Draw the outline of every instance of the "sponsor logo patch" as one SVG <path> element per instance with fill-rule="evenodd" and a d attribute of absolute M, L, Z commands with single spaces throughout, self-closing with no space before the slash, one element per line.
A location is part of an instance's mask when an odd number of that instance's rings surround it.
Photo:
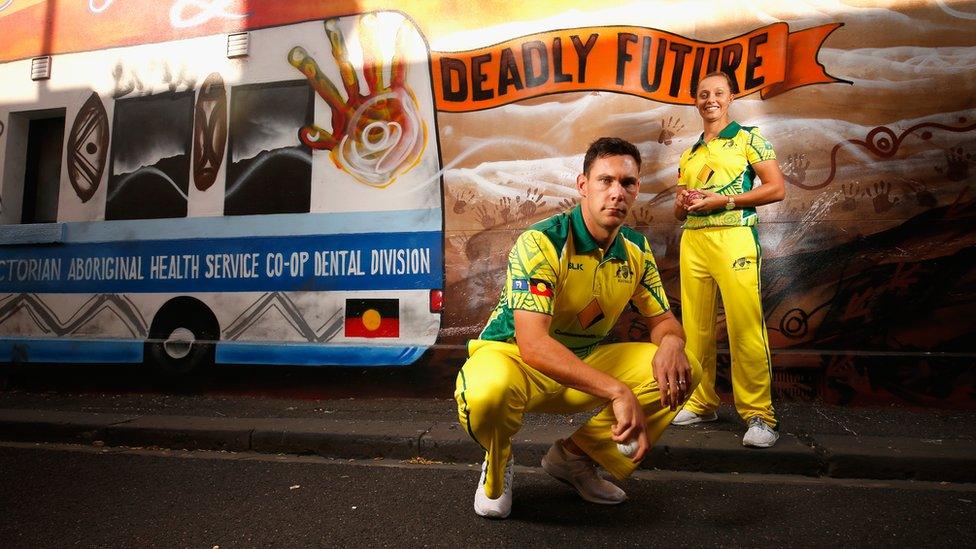
<path fill-rule="evenodd" d="M 529 292 L 529 280 L 525 279 L 513 279 L 512 281 L 511 290 L 514 292 Z"/>
<path fill-rule="evenodd" d="M 633 271 L 628 264 L 625 263 L 619 267 L 616 271 L 615 275 L 618 281 L 626 282 L 630 282 L 634 275 Z"/>
<path fill-rule="evenodd" d="M 732 269 L 736 271 L 741 271 L 748 270 L 753 262 L 752 260 L 746 257 L 741 257 L 733 261 L 732 265 Z"/>

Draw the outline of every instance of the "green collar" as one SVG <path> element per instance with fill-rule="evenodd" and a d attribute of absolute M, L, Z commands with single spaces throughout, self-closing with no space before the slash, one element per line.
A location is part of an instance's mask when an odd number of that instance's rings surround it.
<path fill-rule="evenodd" d="M 576 253 L 588 253 L 601 247 L 599 245 L 591 235 L 585 225 L 581 209 L 581 204 L 578 204 L 570 213 L 570 224 L 573 235 Z M 616 236 L 608 251 L 604 257 L 622 260 L 626 260 L 626 250 L 620 230 Z"/>
<path fill-rule="evenodd" d="M 725 139 L 730 139 L 736 136 L 741 129 L 741 126 L 736 121 L 732 121 L 721 131 L 720 131 L 717 137 Z M 704 132 L 700 136 L 698 141 L 692 146 L 692 153 L 700 146 L 705 144 L 704 137 Z"/>

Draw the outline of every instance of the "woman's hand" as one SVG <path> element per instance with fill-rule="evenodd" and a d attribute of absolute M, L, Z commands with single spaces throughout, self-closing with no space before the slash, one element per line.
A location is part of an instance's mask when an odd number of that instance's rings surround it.
<path fill-rule="evenodd" d="M 698 212 L 705 213 L 715 211 L 720 209 L 724 209 L 728 201 L 728 196 L 708 191 L 699 191 L 701 197 L 690 197 L 688 201 L 691 202 L 686 206 L 687 212 Z"/>

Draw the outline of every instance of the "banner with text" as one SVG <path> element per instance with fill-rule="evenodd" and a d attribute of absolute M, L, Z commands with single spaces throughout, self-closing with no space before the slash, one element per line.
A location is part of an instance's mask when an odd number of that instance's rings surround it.
<path fill-rule="evenodd" d="M 838 22 L 790 33 L 788 23 L 771 24 L 721 42 L 703 42 L 655 29 L 622 26 L 581 28 L 546 32 L 525 36 L 484 48 L 460 52 L 431 52 L 437 109 L 449 112 L 466 112 L 496 107 L 516 101 L 549 94 L 577 91 L 601 90 L 630 94 L 661 102 L 675 104 L 694 104 L 692 92 L 700 77 L 712 71 L 723 70 L 732 77 L 733 92 L 740 96 L 760 91 L 764 99 L 805 85 L 846 81 L 829 76 L 816 57 L 826 37 L 843 24 Z"/>

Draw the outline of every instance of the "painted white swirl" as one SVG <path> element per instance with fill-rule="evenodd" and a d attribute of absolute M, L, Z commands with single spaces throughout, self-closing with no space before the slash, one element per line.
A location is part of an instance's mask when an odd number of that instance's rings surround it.
<path fill-rule="evenodd" d="M 163 171 L 151 166 L 145 166 L 133 172 L 125 175 L 116 183 L 114 191 L 107 196 L 106 202 L 110 202 L 114 200 L 132 178 L 147 173 L 158 176 L 164 181 L 170 184 L 183 199 L 188 200 L 187 194 Z"/>
<path fill-rule="evenodd" d="M 972 20 L 976 20 L 976 13 L 972 13 L 960 11 L 953 8 L 949 6 L 946 0 L 936 0 L 940 8 L 946 13 L 953 16 L 958 18 Z"/>
<path fill-rule="evenodd" d="M 228 8 L 233 0 L 177 0 L 170 9 L 170 22 L 174 28 L 185 28 L 194 27 L 207 22 L 215 18 L 232 19 L 239 19 L 246 18 L 248 14 L 244 14 L 229 12 Z M 196 8 L 197 12 L 189 17 L 185 17 L 185 13 L 188 7 Z"/>
<path fill-rule="evenodd" d="M 424 127 L 414 100 L 405 90 L 394 90 L 373 97 L 358 107 L 349 120 L 346 133 L 337 147 L 335 157 L 341 168 L 366 185 L 379 188 L 385 187 L 417 161 L 425 146 Z M 375 104 L 387 100 L 398 102 L 404 114 L 403 124 L 391 121 L 373 121 L 360 129 L 360 124 L 365 113 Z"/>
<path fill-rule="evenodd" d="M 289 148 L 270 151 L 266 151 L 256 157 L 255 161 L 250 164 L 247 169 L 236 178 L 236 180 L 230 183 L 225 192 L 225 199 L 235 195 L 240 189 L 244 187 L 253 174 L 264 164 L 270 160 L 281 156 L 288 157 L 300 160 L 305 163 L 311 164 L 311 156 L 306 152 Z"/>
<path fill-rule="evenodd" d="M 3 11 L 13 3 L 13 0 L 7 0 L 0 4 L 0 11 Z"/>

